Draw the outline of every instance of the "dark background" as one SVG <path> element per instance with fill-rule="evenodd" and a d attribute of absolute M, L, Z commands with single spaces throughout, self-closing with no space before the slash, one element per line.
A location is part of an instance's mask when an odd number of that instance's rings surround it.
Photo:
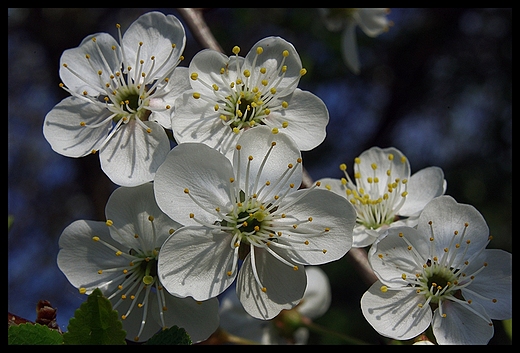
<path fill-rule="evenodd" d="M 362 72 L 357 76 L 348 71 L 341 58 L 339 32 L 330 32 L 324 26 L 317 9 L 206 9 L 204 17 L 217 40 L 228 56 L 234 44 L 241 47 L 243 55 L 260 39 L 273 35 L 280 36 L 294 44 L 308 73 L 301 79 L 299 87 L 317 95 L 326 103 L 330 114 L 327 138 L 319 147 L 303 154 L 304 165 L 314 180 L 324 177 L 342 177 L 338 165 L 345 162 L 351 171 L 354 158 L 372 146 L 399 148 L 408 158 L 413 172 L 432 165 L 442 167 L 448 182 L 447 193 L 459 202 L 472 204 L 484 215 L 494 239 L 488 247 L 512 250 L 512 9 L 455 8 L 451 9 L 392 8 L 388 17 L 394 24 L 389 31 L 375 38 L 368 37 L 358 28 L 357 36 Z M 186 24 L 176 9 L 53 9 L 8 9 L 8 215 L 14 219 L 8 233 L 8 311 L 31 320 L 36 318 L 35 306 L 39 299 L 47 299 L 58 309 L 58 322 L 64 331 L 75 309 L 85 300 L 57 268 L 58 238 L 65 227 L 77 219 L 105 220 L 104 207 L 114 186 L 100 169 L 98 155 L 76 159 L 65 157 L 53 152 L 42 134 L 43 118 L 67 93 L 59 87 L 59 58 L 64 50 L 78 46 L 82 39 L 92 33 L 107 32 L 117 38 L 115 24 L 120 23 L 123 31 L 143 13 L 153 10 L 175 15 Z M 315 322 L 332 329 L 376 344 L 383 342 L 362 316 L 358 301 L 367 287 L 347 259 L 321 266 L 329 276 L 333 291 L 331 310 Z M 185 24 L 187 34 L 184 67 L 201 48 Z M 489 344 L 511 344 L 500 322 L 495 323 L 495 336 Z M 310 343 L 342 343 L 334 338 L 311 334 Z"/>

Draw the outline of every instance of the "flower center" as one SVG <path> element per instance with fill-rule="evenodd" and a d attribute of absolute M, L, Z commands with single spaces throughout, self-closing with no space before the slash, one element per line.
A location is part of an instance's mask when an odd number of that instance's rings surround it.
<path fill-rule="evenodd" d="M 76 97 L 90 102 L 108 110 L 110 114 L 100 121 L 94 121 L 87 123 L 81 120 L 80 125 L 85 128 L 97 128 L 103 126 L 112 121 L 111 131 L 101 144 L 98 150 L 105 146 L 114 134 L 122 125 L 134 121 L 148 133 L 152 132 L 151 128 L 142 122 L 147 121 L 152 111 L 149 105 L 150 98 L 157 92 L 163 91 L 169 80 L 171 74 L 183 58 L 181 55 L 176 63 L 169 63 L 170 58 L 174 55 L 176 45 L 172 44 L 168 55 L 162 64 L 156 67 L 156 56 L 141 58 L 141 48 L 144 44 L 143 42 L 135 43 L 138 49 L 135 61 L 135 67 L 131 66 L 134 62 L 127 62 L 123 48 L 114 44 L 110 48 L 102 47 L 94 36 L 91 43 L 84 44 L 85 50 L 90 50 L 90 53 L 85 54 L 86 63 L 82 63 L 93 70 L 98 78 L 94 83 L 91 77 L 82 76 L 66 63 L 62 66 L 75 76 L 84 82 L 86 89 L 81 93 L 70 90 L 60 82 L 60 87 Z M 119 65 L 110 64 L 112 55 L 121 61 Z M 161 74 L 158 73 L 168 64 L 168 70 Z M 122 37 L 119 24 L 117 25 L 120 41 Z M 170 105 L 166 105 L 165 109 L 170 109 Z M 106 56 L 109 50 L 111 55 Z M 91 57 L 95 55 L 95 61 Z M 159 52 L 163 49 L 158 47 Z M 94 149 L 92 153 L 98 152 Z"/>
<path fill-rule="evenodd" d="M 403 233 L 399 233 L 399 237 L 406 243 L 406 247 L 416 263 L 417 272 L 410 279 L 405 272 L 401 277 L 410 286 L 415 288 L 418 295 L 423 295 L 426 301 L 418 306 L 421 308 L 430 306 L 433 310 L 438 308 L 441 317 L 446 317 L 441 303 L 446 300 L 459 303 L 465 308 L 487 321 L 490 319 L 484 317 L 470 305 L 472 301 L 464 299 L 463 292 L 470 293 L 495 304 L 498 300 L 494 298 L 487 298 L 475 292 L 469 288 L 477 275 L 489 265 L 485 262 L 478 268 L 471 273 L 467 273 L 468 266 L 475 256 L 467 257 L 468 249 L 471 245 L 471 240 L 464 240 L 469 223 L 465 222 L 462 232 L 455 230 L 448 247 L 444 248 L 441 254 L 435 254 L 435 239 L 432 221 L 428 221 L 432 233 L 429 239 L 431 244 L 429 253 L 426 259 L 415 249 Z M 381 289 L 384 293 L 391 288 L 382 285 Z M 385 257 L 382 253 L 377 256 L 382 259 Z M 489 236 L 488 243 L 493 238 Z M 488 245 L 487 244 L 481 248 L 483 249 Z"/>
<path fill-rule="evenodd" d="M 251 244 L 261 245 L 275 237 L 275 236 L 269 228 L 272 227 L 272 220 L 271 213 L 275 211 L 277 207 L 266 206 L 256 199 L 256 195 L 252 195 L 246 203 L 245 194 L 242 190 L 239 193 L 240 201 L 235 203 L 234 211 L 227 214 L 225 219 L 219 222 L 224 229 L 233 235 L 234 242 L 232 246 L 239 246 L 239 257 L 242 261 L 249 252 Z"/>
<path fill-rule="evenodd" d="M 196 222 L 210 229 L 231 234 L 230 246 L 233 251 L 233 259 L 231 267 L 227 272 L 228 276 L 235 275 L 239 259 L 245 259 L 249 254 L 251 263 L 251 267 L 255 280 L 264 293 L 268 289 L 262 285 L 255 264 L 255 248 L 261 248 L 281 262 L 296 271 L 300 267 L 280 255 L 277 251 L 286 250 L 293 247 L 295 242 L 299 247 L 304 243 L 306 250 L 324 254 L 328 251 L 313 245 L 312 239 L 326 234 L 331 230 L 326 227 L 322 229 L 298 230 L 300 225 L 312 222 L 313 216 L 303 219 L 290 215 L 290 208 L 311 191 L 320 186 L 320 182 L 315 184 L 288 202 L 284 202 L 285 197 L 294 190 L 295 184 L 289 182 L 297 168 L 291 162 L 276 180 L 267 180 L 262 185 L 260 181 L 263 169 L 276 143 L 272 142 L 270 148 L 262 158 L 258 172 L 254 175 L 250 174 L 253 156 L 247 157 L 243 184 L 240 180 L 241 172 L 229 179 L 229 186 L 231 206 L 226 206 L 227 210 L 223 212 L 219 206 L 212 209 L 207 208 L 193 196 L 188 188 L 184 188 L 184 193 L 206 212 L 215 216 L 216 221 L 210 224 L 197 218 L 194 213 L 190 213 L 189 217 Z M 241 145 L 236 146 L 238 156 L 236 170 L 242 170 L 240 163 L 244 163 L 240 156 Z M 297 167 L 301 167 L 302 159 L 297 157 Z"/>
<path fill-rule="evenodd" d="M 113 121 L 117 123 L 120 119 L 127 119 L 126 122 L 131 119 L 139 119 L 142 121 L 146 121 L 151 113 L 151 111 L 145 108 L 149 103 L 149 96 L 146 88 L 142 93 L 140 90 L 140 85 L 131 84 L 129 85 L 123 86 L 113 92 L 114 96 L 113 101 L 120 103 L 118 105 L 114 104 L 108 106 L 108 109 L 115 114 Z"/>
<path fill-rule="evenodd" d="M 355 171 L 354 176 L 356 183 L 351 180 L 349 174 L 346 172 L 347 166 L 341 163 L 340 168 L 344 173 L 345 177 L 341 179 L 342 186 L 345 192 L 346 197 L 354 206 L 357 212 L 357 224 L 364 226 L 369 229 L 377 229 L 385 225 L 389 225 L 399 219 L 398 212 L 404 203 L 408 194 L 407 189 L 407 179 L 393 169 L 394 154 L 388 154 L 388 166 L 386 167 L 385 180 L 381 180 L 377 170 L 381 167 L 376 163 L 371 163 L 369 168 L 362 168 L 361 163 L 367 163 L 359 157 L 355 159 Z M 372 175 L 362 175 L 360 170 L 372 170 Z M 401 163 L 406 163 L 406 159 L 403 155 L 401 159 Z M 330 185 L 325 186 L 330 189 Z"/>
<path fill-rule="evenodd" d="M 263 47 L 258 47 L 251 66 L 245 64 L 238 55 L 240 48 L 236 45 L 233 49 L 234 56 L 230 57 L 228 64 L 220 69 L 221 80 L 217 82 L 207 82 L 199 76 L 198 72 L 192 72 L 190 76 L 192 80 L 199 82 L 214 94 L 205 96 L 198 92 L 193 93 L 194 99 L 202 99 L 211 103 L 221 122 L 229 127 L 233 132 L 237 133 L 241 130 L 260 125 L 264 125 L 272 112 L 284 110 L 289 106 L 288 102 L 281 99 L 291 93 L 299 82 L 300 77 L 307 73 L 304 68 L 300 68 L 300 73 L 286 88 L 280 89 L 280 84 L 285 76 L 287 69 L 285 62 L 290 53 L 287 49 L 282 52 L 282 59 L 276 66 L 266 67 L 256 65 L 257 59 L 263 52 Z M 286 128 L 289 123 L 283 122 L 280 127 Z M 222 81 L 224 86 L 219 85 Z"/>
<path fill-rule="evenodd" d="M 113 283 L 118 284 L 112 293 L 105 293 L 106 297 L 113 302 L 113 309 L 115 309 L 128 299 L 131 303 L 126 313 L 121 316 L 122 320 L 126 320 L 135 311 L 140 312 L 142 317 L 138 334 L 134 339 L 138 341 L 146 322 L 149 300 L 152 287 L 155 287 L 156 296 L 159 306 L 159 316 L 162 326 L 167 327 L 164 321 L 163 312 L 167 310 L 164 294 L 162 292 L 163 288 L 157 275 L 157 261 L 160 247 L 155 246 L 155 230 L 154 217 L 150 215 L 148 219 L 150 223 L 152 236 L 151 239 L 146 239 L 135 233 L 133 237 L 140 243 L 139 248 L 131 248 L 127 254 L 96 236 L 92 237 L 94 241 L 101 244 L 114 251 L 115 256 L 123 258 L 127 260 L 126 264 L 98 270 L 98 274 L 102 274 L 113 273 L 113 276 L 103 285 L 108 286 Z M 121 240 L 126 239 L 117 228 L 113 228 Z M 113 227 L 113 222 L 107 219 L 106 224 L 109 227 Z M 80 288 L 80 292 L 86 292 L 86 288 Z M 169 233 L 172 234 L 174 230 L 170 229 Z"/>

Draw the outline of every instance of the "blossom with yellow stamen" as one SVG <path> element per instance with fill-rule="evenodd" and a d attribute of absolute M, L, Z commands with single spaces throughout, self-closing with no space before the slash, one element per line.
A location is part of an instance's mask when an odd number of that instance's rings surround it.
<path fill-rule="evenodd" d="M 177 298 L 165 291 L 157 274 L 157 260 L 162 243 L 181 226 L 162 212 L 155 203 L 152 183 L 147 183 L 133 188 L 121 187 L 113 192 L 106 205 L 107 222 L 78 220 L 66 227 L 59 240 L 58 266 L 73 286 L 77 287 L 81 294 L 89 294 L 98 287 L 110 301 L 121 317 L 128 340 L 143 342 L 162 329 L 175 325 L 185 329 L 194 343 L 207 339 L 219 325 L 218 308 L 218 299 L 211 299 L 200 303 L 190 298 Z"/>
<path fill-rule="evenodd" d="M 295 140 L 300 150 L 305 151 L 315 148 L 324 140 L 329 117 L 327 108 L 322 100 L 314 94 L 297 88 L 301 77 L 306 73 L 299 56 L 293 45 L 280 37 L 267 37 L 257 42 L 244 57 L 238 55 L 242 51 L 237 45 L 232 49 L 233 55 L 228 56 L 211 49 L 202 50 L 194 56 L 189 65 L 189 73 L 192 90 L 176 101 L 177 107 L 176 114 L 171 121 L 174 137 L 178 143 L 191 142 L 201 142 L 217 149 L 231 159 L 238 139 L 245 130 L 263 125 L 285 132 Z"/>
<path fill-rule="evenodd" d="M 361 297 L 361 309 L 366 319 L 379 334 L 398 340 L 407 340 L 419 336 L 431 325 L 437 344 L 456 344 L 460 345 L 477 344 L 486 345 L 494 334 L 493 320 L 504 320 L 512 318 L 512 254 L 501 249 L 485 249 L 491 240 L 488 227 L 482 215 L 471 205 L 459 204 L 451 196 L 441 196 L 428 203 L 422 212 L 416 228 L 402 226 L 389 229 L 374 242 L 368 254 L 369 261 L 378 279 Z"/>
<path fill-rule="evenodd" d="M 387 148 L 371 147 L 355 159 L 352 176 L 349 175 L 346 164 L 341 164 L 340 168 L 345 177 L 339 179 L 331 178 L 324 178 L 319 180 L 327 189 L 348 199 L 355 206 L 357 213 L 357 222 L 353 236 L 353 247 L 365 247 L 371 245 L 381 233 L 390 227 L 403 226 L 415 226 L 421 211 L 429 201 L 445 193 L 447 185 L 442 169 L 438 167 L 427 167 L 411 175 L 410 163 L 403 153 L 394 147 Z"/>
<path fill-rule="evenodd" d="M 344 198 L 324 190 L 319 182 L 309 188 L 297 190 L 302 181 L 302 159 L 297 144 L 286 134 L 275 134 L 267 126 L 260 126 L 242 133 L 235 148 L 233 164 L 225 155 L 202 143 L 182 143 L 173 148 L 163 165 L 157 171 L 154 186 L 157 203 L 166 214 L 185 225 L 163 244 L 158 262 L 159 276 L 166 289 L 175 295 L 203 300 L 219 295 L 237 279 L 236 288 L 238 297 L 247 312 L 254 317 L 266 320 L 275 317 L 281 310 L 293 308 L 302 299 L 306 286 L 305 265 L 318 265 L 341 259 L 350 249 L 355 217 L 354 207 Z"/>
<path fill-rule="evenodd" d="M 158 12 L 150 12 L 139 17 L 122 36 L 119 24 L 116 26 L 119 33 L 119 42 L 107 33 L 99 33 L 87 36 L 78 47 L 65 50 L 60 59 L 60 76 L 63 82 L 60 86 L 72 95 L 59 102 L 46 116 L 43 127 L 43 133 L 53 150 L 64 156 L 78 158 L 98 151 L 102 170 L 115 184 L 123 186 L 136 186 L 153 180 L 155 172 L 170 150 L 170 142 L 165 129 L 171 129 L 171 116 L 176 98 L 190 87 L 186 68 L 176 67 L 181 62 L 186 39 L 184 28 L 176 17 Z"/>

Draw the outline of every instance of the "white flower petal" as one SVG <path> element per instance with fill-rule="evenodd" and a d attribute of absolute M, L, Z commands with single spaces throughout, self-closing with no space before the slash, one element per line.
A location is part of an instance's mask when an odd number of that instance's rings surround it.
<path fill-rule="evenodd" d="M 173 219 L 185 225 L 190 225 L 198 224 L 189 216 L 192 212 L 198 219 L 212 223 L 219 219 L 215 208 L 220 207 L 223 213 L 229 212 L 231 207 L 230 178 L 234 177 L 230 161 L 223 155 L 217 151 L 203 144 L 197 143 L 182 143 L 173 148 L 164 162 L 159 168 L 155 176 L 154 185 L 155 197 L 160 208 Z M 189 195 L 185 193 L 185 189 L 189 190 Z"/>
<path fill-rule="evenodd" d="M 311 150 L 321 144 L 326 136 L 326 127 L 329 121 L 329 114 L 326 106 L 320 98 L 310 92 L 297 89 L 292 94 L 284 99 L 290 104 L 287 109 L 272 112 L 265 121 L 266 125 L 279 128 L 284 123 L 288 123 L 288 127 L 280 130 L 292 137 L 297 143 L 300 150 L 305 151 Z"/>
<path fill-rule="evenodd" d="M 311 319 L 319 318 L 327 312 L 330 306 L 332 298 L 329 279 L 325 272 L 320 268 L 316 266 L 306 266 L 305 270 L 307 277 L 307 286 L 302 300 L 298 306 L 297 309 L 299 313 Z"/>
<path fill-rule="evenodd" d="M 78 47 L 65 50 L 60 59 L 60 68 L 59 73 L 63 82 L 68 89 L 79 94 L 84 94 L 84 92 L 91 96 L 96 96 L 100 94 L 106 94 L 106 89 L 103 83 L 111 82 L 110 75 L 120 70 L 122 61 L 119 44 L 113 37 L 106 33 L 97 33 L 86 37 Z"/>
<path fill-rule="evenodd" d="M 445 191 L 445 182 L 443 170 L 438 167 L 427 167 L 413 174 L 408 181 L 407 186 L 408 195 L 405 202 L 399 211 L 399 215 L 408 217 L 417 215 L 424 209 L 425 205 L 435 197 L 443 195 Z"/>
<path fill-rule="evenodd" d="M 150 291 L 148 301 L 144 302 L 144 289 L 141 294 L 133 300 L 129 299 L 122 300 L 120 304 L 114 309 L 118 311 L 120 316 L 127 313 L 133 301 L 134 302 L 134 306 L 128 316 L 122 321 L 123 329 L 127 332 L 126 339 L 133 342 L 139 333 L 144 315 L 146 315 L 146 322 L 140 335 L 139 336 L 138 342 L 145 342 L 155 334 L 161 331 L 162 326 L 153 316 L 158 309 L 152 304 L 157 302 L 157 298 L 156 293 L 152 290 Z M 138 303 L 145 304 L 144 306 L 140 308 L 136 304 Z M 113 306 L 118 300 L 117 297 L 112 302 Z"/>
<path fill-rule="evenodd" d="M 118 248 L 122 251 L 128 251 L 129 249 L 116 242 L 110 237 L 108 227 L 102 222 L 78 220 L 66 227 L 60 236 L 59 243 L 60 250 L 58 254 L 57 262 L 60 269 L 66 276 L 70 283 L 77 288 L 85 287 L 89 295 L 94 289 L 99 287 L 102 290 L 110 290 L 116 287 L 119 283 L 113 283 L 106 287 L 106 283 L 119 276 L 119 273 L 111 272 L 107 272 L 97 273 L 100 270 L 128 265 L 128 260 L 120 256 L 116 256 L 114 251 L 103 245 L 99 242 L 94 241 L 92 237 L 97 236 L 102 240 Z"/>
<path fill-rule="evenodd" d="M 410 175 L 410 166 L 409 162 L 399 150 L 393 147 L 385 148 L 381 148 L 374 146 L 360 154 L 359 158 L 362 162 L 354 165 L 354 171 L 361 173 L 361 179 L 365 182 L 367 177 L 378 178 L 380 183 L 384 186 L 386 186 L 387 182 L 393 183 L 395 178 L 404 179 L 409 179 Z M 391 170 L 391 180 L 388 180 L 387 170 Z M 393 159 L 389 161 L 389 154 L 393 155 Z M 373 168 L 374 164 L 376 165 L 376 169 Z"/>
<path fill-rule="evenodd" d="M 294 191 L 302 183 L 302 164 L 296 161 L 301 158 L 301 154 L 294 140 L 284 133 L 273 134 L 269 128 L 265 126 L 259 126 L 245 131 L 237 141 L 237 145 L 241 146 L 240 150 L 235 149 L 233 161 L 233 166 L 235 174 L 239 179 L 238 183 L 241 190 L 247 190 L 251 195 L 268 181 L 274 184 L 280 177 L 282 171 L 287 170 L 289 164 L 293 165 L 294 170 L 290 178 L 284 179 L 283 184 L 287 187 L 291 183 L 295 185 Z M 266 193 L 259 194 L 259 199 L 264 200 L 271 200 L 274 196 L 274 192 L 278 189 L 268 188 Z M 250 176 L 248 180 L 249 184 L 247 188 L 245 184 L 248 172 Z M 270 149 L 272 149 L 267 159 L 264 159 Z M 249 161 L 251 155 L 253 159 Z M 271 145 L 275 143 L 274 147 Z"/>
<path fill-rule="evenodd" d="M 302 65 L 299 55 L 293 45 L 282 38 L 271 36 L 262 39 L 252 46 L 245 58 L 245 65 L 251 69 L 251 78 L 252 82 L 257 82 L 259 75 L 262 79 L 266 79 L 270 82 L 277 82 L 278 78 L 278 70 L 282 63 L 286 66 L 286 70 L 284 76 L 277 86 L 277 91 L 284 92 L 282 95 L 290 94 L 299 83 L 300 72 Z M 265 75 L 261 75 L 257 69 L 262 67 L 266 67 L 267 71 Z M 257 50 L 258 46 L 263 48 L 263 53 L 257 56 Z M 288 54 L 286 57 L 282 53 L 287 50 Z M 253 68 L 253 62 L 255 65 Z"/>
<path fill-rule="evenodd" d="M 231 160 L 237 141 L 243 130 L 236 134 L 232 132 L 230 127 L 223 124 L 222 123 L 217 112 L 215 112 L 211 104 L 200 99 L 194 99 L 191 92 L 185 94 L 176 101 L 176 109 L 171 121 L 173 135 L 177 143 L 194 142 L 198 142 L 203 143 L 225 154 L 227 158 Z"/>
<path fill-rule="evenodd" d="M 366 319 L 379 334 L 391 338 L 399 340 L 406 340 L 414 338 L 426 330 L 431 322 L 432 316 L 432 312 L 428 305 L 421 308 L 417 305 L 424 303 L 424 296 L 416 294 L 415 289 L 410 287 L 399 290 L 388 290 L 385 294 L 381 290 L 382 282 L 376 281 L 363 295 L 361 299 L 361 307 L 363 315 Z"/>
<path fill-rule="evenodd" d="M 170 149 L 170 145 L 169 140 L 162 126 L 157 123 L 149 121 L 142 122 L 152 130 L 149 133 L 133 119 L 129 123 L 121 125 L 119 129 L 111 138 L 105 146 L 100 150 L 99 155 L 102 169 L 111 180 L 116 184 L 122 186 L 136 186 L 153 180 L 156 171 L 163 162 Z"/>
<path fill-rule="evenodd" d="M 437 254 L 442 254 L 444 248 L 450 248 L 450 244 L 453 240 L 455 230 L 461 234 L 465 231 L 464 238 L 464 242 L 470 241 L 470 245 L 465 256 L 462 251 L 458 253 L 452 266 L 458 267 L 462 267 L 461 262 L 478 252 L 487 245 L 489 233 L 489 229 L 486 222 L 481 214 L 472 205 L 461 204 L 457 203 L 451 196 L 443 195 L 434 199 L 427 204 L 420 216 L 417 229 L 421 234 L 430 235 L 432 226 L 435 235 L 435 245 Z M 464 229 L 466 221 L 468 224 L 467 230 Z M 433 222 L 430 228 L 429 221 Z"/>
<path fill-rule="evenodd" d="M 422 271 L 422 266 L 426 263 L 429 252 L 429 242 L 425 235 L 410 227 L 394 227 L 389 229 L 384 233 L 374 242 L 369 251 L 368 256 L 369 262 L 374 272 L 383 283 L 389 286 L 406 286 L 408 282 L 402 279 L 401 275 L 405 274 L 410 278 L 414 278 L 415 274 Z M 420 256 L 422 261 L 418 262 L 417 257 Z M 411 249 L 408 248 L 408 244 L 411 244 Z M 400 234 L 404 235 L 401 238 Z"/>
<path fill-rule="evenodd" d="M 187 73 L 187 68 L 183 67 L 177 67 L 168 81 L 167 85 L 158 88 L 156 93 L 152 97 L 149 102 L 149 109 L 152 110 L 152 114 L 150 115 L 149 120 L 158 122 L 166 129 L 171 129 L 171 120 L 174 113 L 176 99 L 191 88 Z"/>
<path fill-rule="evenodd" d="M 306 285 L 306 277 L 304 269 L 296 270 L 275 258 L 264 249 L 255 247 L 255 258 L 256 270 L 262 286 L 266 288 L 266 292 L 262 292 L 262 287 L 258 284 L 254 277 L 250 253 L 245 259 L 239 271 L 236 288 L 237 295 L 246 311 L 255 318 L 267 320 L 272 318 L 279 314 L 280 310 L 293 308 L 303 297 Z"/>
<path fill-rule="evenodd" d="M 191 342 L 196 343 L 205 340 L 219 327 L 219 302 L 217 298 L 213 298 L 205 301 L 197 301 L 190 297 L 184 298 L 180 298 L 169 295 L 165 296 L 167 311 L 164 316 L 166 326 L 171 327 L 175 325 L 184 329 L 190 336 Z M 158 310 L 152 310 L 152 313 L 158 322 Z M 152 301 L 154 309 L 158 306 L 156 300 Z"/>
<path fill-rule="evenodd" d="M 110 113 L 99 106 L 75 97 L 69 97 L 64 99 L 53 108 L 46 116 L 44 121 L 43 130 L 44 137 L 49 143 L 54 151 L 68 157 L 81 157 L 89 154 L 99 146 L 108 134 L 112 126 L 112 121 L 110 120 L 96 128 L 81 126 L 80 123 L 84 122 L 88 125 L 93 125 L 101 122 L 109 117 Z"/>
<path fill-rule="evenodd" d="M 223 77 L 221 71 L 224 68 L 228 70 L 229 79 L 231 81 L 235 81 L 236 71 L 236 66 L 235 57 L 233 56 L 232 65 L 229 57 L 217 51 L 210 49 L 203 49 L 196 54 L 192 59 L 189 66 L 189 78 L 194 73 L 198 75 L 198 80 L 190 80 L 191 86 L 193 90 L 202 94 L 213 95 L 214 91 L 212 87 L 208 87 L 207 84 L 211 85 L 215 83 L 218 84 L 221 89 L 229 90 L 229 87 L 222 85 Z M 243 62 L 243 58 L 239 57 L 238 62 L 240 66 Z"/>
<path fill-rule="evenodd" d="M 358 24 L 365 34 L 371 37 L 375 37 L 388 30 L 389 25 L 389 21 L 387 17 L 389 10 L 388 8 L 361 8 L 352 15 L 358 20 Z"/>
<path fill-rule="evenodd" d="M 480 316 L 488 317 L 483 307 L 476 303 L 470 304 L 473 310 L 477 311 L 481 315 L 478 315 L 468 309 L 463 304 L 446 301 L 442 305 L 444 314 L 447 316 L 441 318 L 439 308 L 435 311 L 432 324 L 433 333 L 439 345 L 451 344 L 452 345 L 486 345 L 494 334 L 494 327 L 488 324 L 490 322 Z"/>
<path fill-rule="evenodd" d="M 469 274 L 477 270 L 486 263 L 485 269 L 472 279 L 471 285 L 466 288 L 462 289 L 463 297 L 467 300 L 471 300 L 482 305 L 491 318 L 497 320 L 503 320 L 510 319 L 512 315 L 512 254 L 502 250 L 496 249 L 486 249 L 474 260 L 473 260 L 465 271 Z"/>
<path fill-rule="evenodd" d="M 369 246 L 376 240 L 381 233 L 377 230 L 369 229 L 362 225 L 356 225 L 354 228 L 353 234 L 352 247 L 360 248 L 364 248 Z"/>
<path fill-rule="evenodd" d="M 165 288 L 173 295 L 181 297 L 190 296 L 197 300 L 206 300 L 217 296 L 230 286 L 236 276 L 236 272 L 230 276 L 226 273 L 231 270 L 233 259 L 233 250 L 230 245 L 231 239 L 231 234 L 216 231 L 212 233 L 210 229 L 203 227 L 184 227 L 177 230 L 163 245 L 158 256 L 158 275 Z"/>
<path fill-rule="evenodd" d="M 283 243 L 287 241 L 292 247 L 283 251 L 292 260 L 301 264 L 310 265 L 317 265 L 337 260 L 345 255 L 350 250 L 352 243 L 352 233 L 355 223 L 355 208 L 344 198 L 326 190 L 315 189 L 313 190 L 299 190 L 293 194 L 286 197 L 280 205 L 279 209 L 283 209 L 283 213 L 287 214 L 286 218 L 277 220 L 276 224 L 285 224 L 289 226 L 278 240 Z M 294 229 L 290 226 L 297 221 L 307 221 L 310 216 L 312 220 L 297 225 Z M 284 205 L 293 201 L 295 199 L 299 200 L 285 210 Z M 286 241 L 284 237 L 289 237 Z"/>
<path fill-rule="evenodd" d="M 127 65 L 133 66 L 142 59 L 144 62 L 142 71 L 155 79 L 159 79 L 171 72 L 172 68 L 176 66 L 185 46 L 186 38 L 184 28 L 181 22 L 174 15 L 165 15 L 159 12 L 149 12 L 139 17 L 135 22 L 133 22 L 123 35 L 122 44 L 126 60 L 128 60 Z M 155 63 L 151 71 L 152 63 L 151 57 L 155 58 Z M 136 73 L 138 68 L 135 66 Z M 175 44 L 175 48 L 171 47 Z"/>
<path fill-rule="evenodd" d="M 120 187 L 113 191 L 107 202 L 106 209 L 106 216 L 113 222 L 113 226 L 109 228 L 113 238 L 118 241 L 127 244 L 129 248 L 138 249 L 142 247 L 143 242 L 148 245 L 147 249 L 154 249 L 160 247 L 173 231 L 181 227 L 182 225 L 172 220 L 160 210 L 155 201 L 153 189 L 153 184 L 150 182 L 139 186 L 130 188 L 126 187 Z M 153 222 L 149 219 L 151 215 L 153 218 Z M 136 239 L 135 235 L 138 235 L 140 239 Z"/>
<path fill-rule="evenodd" d="M 232 334 L 263 344 L 282 344 L 281 340 L 272 321 L 259 319 L 253 317 L 246 312 L 237 296 L 235 286 L 230 286 L 220 299 L 220 327 Z"/>
<path fill-rule="evenodd" d="M 359 74 L 360 70 L 360 65 L 358 53 L 356 34 L 356 28 L 357 24 L 353 21 L 349 21 L 346 26 L 346 28 L 342 31 L 341 40 L 341 46 L 342 56 L 347 67 L 355 74 Z"/>

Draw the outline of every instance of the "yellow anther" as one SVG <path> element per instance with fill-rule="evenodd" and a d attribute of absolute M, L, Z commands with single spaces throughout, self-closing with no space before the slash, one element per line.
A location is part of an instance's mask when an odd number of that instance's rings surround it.
<path fill-rule="evenodd" d="M 240 51 L 240 47 L 236 46 L 234 46 L 232 50 L 232 51 L 236 56 Z"/>
<path fill-rule="evenodd" d="M 113 225 L 113 221 L 111 220 L 106 220 L 105 224 L 108 226 L 112 226 Z"/>
<path fill-rule="evenodd" d="M 307 72 L 308 71 L 304 68 L 303 67 L 300 71 L 300 76 L 304 76 Z"/>
<path fill-rule="evenodd" d="M 263 290 L 261 291 L 265 293 L 267 290 L 266 286 L 265 288 L 264 286 L 261 290 Z"/>
<path fill-rule="evenodd" d="M 248 70 L 244 70 L 243 74 L 244 74 L 245 77 L 250 77 L 250 71 Z"/>
<path fill-rule="evenodd" d="M 289 51 L 288 50 L 284 50 L 282 53 L 282 54 L 284 57 L 288 57 L 289 55 Z"/>
<path fill-rule="evenodd" d="M 213 91 L 218 91 L 219 89 L 218 85 L 214 84 L 213 83 L 212 88 L 215 90 Z"/>
<path fill-rule="evenodd" d="M 79 289 L 79 293 L 81 294 L 85 294 L 87 290 L 85 289 L 87 288 L 82 287 L 80 288 Z"/>
<path fill-rule="evenodd" d="M 189 190 L 190 189 L 186 188 L 184 189 L 184 193 L 189 194 Z"/>
<path fill-rule="evenodd" d="M 288 102 L 284 101 L 283 101 L 281 105 L 283 106 L 281 107 L 285 109 L 288 108 Z"/>
<path fill-rule="evenodd" d="M 193 98 L 198 99 L 201 97 L 201 94 L 197 92 L 194 92 L 193 94 Z"/>
<path fill-rule="evenodd" d="M 278 134 L 279 131 L 278 128 L 274 127 L 276 128 L 274 128 L 270 131 L 274 134 Z"/>
<path fill-rule="evenodd" d="M 122 251 L 118 251 L 114 254 L 117 256 L 121 256 L 122 255 Z"/>
<path fill-rule="evenodd" d="M 236 134 L 238 134 L 240 131 L 240 129 L 236 127 L 234 127 L 232 131 Z"/>
<path fill-rule="evenodd" d="M 381 286 L 380 290 L 382 291 L 380 292 L 386 293 L 388 291 L 388 287 L 384 285 L 382 286 Z"/>
<path fill-rule="evenodd" d="M 257 47 L 256 52 L 258 55 L 263 53 L 263 48 L 261 47 Z"/>
<path fill-rule="evenodd" d="M 190 76 L 192 80 L 197 80 L 198 78 L 198 74 L 195 72 L 193 72 Z"/>

